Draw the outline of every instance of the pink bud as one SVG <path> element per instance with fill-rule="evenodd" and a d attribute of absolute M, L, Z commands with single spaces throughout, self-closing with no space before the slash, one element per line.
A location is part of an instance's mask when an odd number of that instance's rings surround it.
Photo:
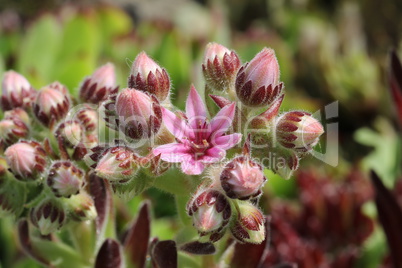
<path fill-rule="evenodd" d="M 12 109 L 18 107 L 26 108 L 30 107 L 32 101 L 36 93 L 31 86 L 25 77 L 14 71 L 9 71 L 4 74 L 4 77 L 2 83 L 2 95 L 0 101 L 1 106 L 4 111 Z"/>
<path fill-rule="evenodd" d="M 255 197 L 261 194 L 261 188 L 266 180 L 265 176 L 264 176 L 262 167 L 256 163 L 246 156 L 239 156 L 228 163 L 225 167 L 220 176 L 221 184 L 222 187 L 225 191 L 227 196 L 231 198 L 243 199 L 247 199 L 251 197 Z"/>
<path fill-rule="evenodd" d="M 31 120 L 27 112 L 21 108 L 16 108 L 5 112 L 4 115 L 4 119 L 13 119 L 11 120 L 17 119 L 23 122 L 27 126 L 29 127 L 31 122 Z"/>
<path fill-rule="evenodd" d="M 65 87 L 58 82 L 55 82 L 47 86 L 46 86 L 39 91 L 35 100 L 33 104 L 33 111 L 35 116 L 40 122 L 46 126 L 51 127 L 55 123 L 65 117 L 69 110 L 70 106 L 70 101 L 67 90 Z"/>
<path fill-rule="evenodd" d="M 231 228 L 232 235 L 241 243 L 248 243 L 259 244 L 263 242 L 265 238 L 265 234 L 264 217 L 261 211 L 249 202 L 242 201 L 238 201 L 238 218 L 234 222 Z"/>
<path fill-rule="evenodd" d="M 278 119 L 276 127 L 276 135 L 279 143 L 286 148 L 289 148 L 302 153 L 311 151 L 314 146 L 319 142 L 319 138 L 324 132 L 323 127 L 320 122 L 313 117 L 308 113 L 301 111 L 292 111 L 284 114 Z"/>
<path fill-rule="evenodd" d="M 137 89 L 152 94 L 154 94 L 159 101 L 162 102 L 168 97 L 170 90 L 170 80 L 168 75 L 165 69 L 160 67 L 157 63 L 150 58 L 145 52 L 141 52 L 136 58 L 132 65 L 131 74 L 128 80 L 128 87 Z"/>
<path fill-rule="evenodd" d="M 224 91 L 228 90 L 233 87 L 237 72 L 240 67 L 240 61 L 236 53 L 219 44 L 215 43 L 209 43 L 206 47 L 202 68 L 205 79 L 208 86 L 212 89 L 218 91 Z"/>
<path fill-rule="evenodd" d="M 21 141 L 8 147 L 4 154 L 5 154 L 8 166 L 11 170 L 16 178 L 22 180 L 34 180 L 44 171 L 46 163 L 46 153 L 40 144 L 34 141 Z"/>
<path fill-rule="evenodd" d="M 84 172 L 73 164 L 72 162 L 68 161 L 60 161 L 58 162 L 54 162 L 50 168 L 46 181 L 48 185 L 55 195 L 57 197 L 69 197 L 78 193 L 83 183 L 84 176 Z"/>
<path fill-rule="evenodd" d="M 274 51 L 271 49 L 265 48 L 255 56 L 252 60 L 241 67 L 237 75 L 236 82 L 236 90 L 237 96 L 243 104 L 252 107 L 260 107 L 269 105 L 282 94 L 283 83 L 279 83 L 279 66 Z"/>
<path fill-rule="evenodd" d="M 187 209 L 188 213 L 193 219 L 193 224 L 198 231 L 202 235 L 210 235 L 209 239 L 214 242 L 220 239 L 223 235 L 223 228 L 227 226 L 229 222 L 231 215 L 231 207 L 229 202 L 225 196 L 220 192 L 216 190 L 210 189 L 205 190 L 199 190 L 198 192 L 187 205 Z"/>
<path fill-rule="evenodd" d="M 27 138 L 29 134 L 29 129 L 25 123 L 17 118 L 12 118 L 14 119 L 4 119 L 0 121 L 0 141 L 2 141 L 6 144 L 10 145 L 16 142 L 20 139 Z"/>
<path fill-rule="evenodd" d="M 127 147 L 118 145 L 110 148 L 105 148 L 102 144 L 91 149 L 92 153 L 87 155 L 84 160 L 86 161 L 87 165 L 95 169 L 96 174 L 101 177 L 113 182 L 127 181 L 135 176 L 138 170 L 139 166 L 139 156 Z"/>
<path fill-rule="evenodd" d="M 98 128 L 99 118 L 98 111 L 88 106 L 79 111 L 76 116 L 76 120 L 78 120 L 84 128 L 86 132 L 91 133 L 96 132 Z"/>
<path fill-rule="evenodd" d="M 65 146 L 68 147 L 72 148 L 78 146 L 83 140 L 84 129 L 83 127 L 78 121 L 74 120 L 67 120 L 69 121 L 65 121 L 58 125 L 55 132 L 55 136 L 61 138 L 62 141 Z"/>
<path fill-rule="evenodd" d="M 116 103 L 116 113 L 118 117 L 119 127 L 124 134 L 130 138 L 136 140 L 143 139 L 147 139 L 158 132 L 160 128 L 162 120 L 162 112 L 158 100 L 153 96 L 138 90 L 126 88 L 117 96 Z"/>
<path fill-rule="evenodd" d="M 98 68 L 90 77 L 85 79 L 80 88 L 80 97 L 83 102 L 98 104 L 98 103 L 107 99 L 110 94 L 116 94 L 118 90 L 118 86 L 116 86 L 116 81 L 115 68 L 112 63 L 108 63 Z"/>

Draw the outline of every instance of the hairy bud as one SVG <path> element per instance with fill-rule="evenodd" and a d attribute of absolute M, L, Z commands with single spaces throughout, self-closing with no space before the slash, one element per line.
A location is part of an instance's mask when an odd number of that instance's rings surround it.
<path fill-rule="evenodd" d="M 12 118 L 8 119 L 4 119 L 0 121 L 0 141 L 2 141 L 6 144 L 12 144 L 16 142 L 20 139 L 23 139 L 28 137 L 29 133 L 29 129 L 28 127 L 24 122 L 17 118 Z"/>
<path fill-rule="evenodd" d="M 25 108 L 29 108 L 36 93 L 36 91 L 32 88 L 30 84 L 25 77 L 14 71 L 9 71 L 4 74 L 2 85 L 2 94 L 0 100 L 1 108 L 5 111 L 10 110 L 17 107 Z"/>
<path fill-rule="evenodd" d="M 60 161 L 53 163 L 49 170 L 46 182 L 57 198 L 58 197 L 65 197 L 67 198 L 78 193 L 81 188 L 83 183 L 84 173 L 82 170 L 75 166 L 72 162 L 68 161 Z"/>
<path fill-rule="evenodd" d="M 115 69 L 114 64 L 108 63 L 98 68 L 90 77 L 85 79 L 80 88 L 80 97 L 83 102 L 97 104 L 107 99 L 109 95 L 118 93 L 118 86 L 115 85 L 116 81 Z"/>
<path fill-rule="evenodd" d="M 31 209 L 29 216 L 32 223 L 35 227 L 37 227 L 42 235 L 47 235 L 54 232 L 58 230 L 65 224 L 66 220 L 66 215 L 64 207 L 60 201 L 54 198 L 46 198 L 40 202 L 37 206 Z"/>
<path fill-rule="evenodd" d="M 265 234 L 264 217 L 261 211 L 250 203 L 243 201 L 238 201 L 238 216 L 231 228 L 232 235 L 241 243 L 247 243 L 260 244 L 265 238 Z"/>
<path fill-rule="evenodd" d="M 62 141 L 64 145 L 71 148 L 75 147 L 81 143 L 83 139 L 84 130 L 82 126 L 78 121 L 74 120 L 67 120 L 69 121 L 65 121 L 58 125 L 55 132 L 55 136 L 61 138 Z"/>
<path fill-rule="evenodd" d="M 131 74 L 128 80 L 128 87 L 137 89 L 152 94 L 154 94 L 159 101 L 162 102 L 168 97 L 170 90 L 170 80 L 168 74 L 165 69 L 160 67 L 157 63 L 150 58 L 145 52 L 141 52 L 136 58 L 132 65 Z"/>
<path fill-rule="evenodd" d="M 283 84 L 279 82 L 279 66 L 274 51 L 271 49 L 265 48 L 255 56 L 252 60 L 241 67 L 237 75 L 235 86 L 237 96 L 244 105 L 251 107 L 257 107 L 268 106 L 282 94 Z"/>
<path fill-rule="evenodd" d="M 83 109 L 82 109 L 78 112 L 77 113 L 75 119 L 79 121 L 84 128 L 87 133 L 93 133 L 97 131 L 99 122 L 99 118 L 97 110 L 88 106 Z"/>
<path fill-rule="evenodd" d="M 70 197 L 69 199 L 65 200 L 65 202 L 69 218 L 75 221 L 81 221 L 92 220 L 96 218 L 97 214 L 93 199 L 85 191 L 81 191 L 81 192 L 77 194 Z"/>
<path fill-rule="evenodd" d="M 47 86 L 46 86 L 39 91 L 33 104 L 33 111 L 36 118 L 45 126 L 50 127 L 60 120 L 65 117 L 69 110 L 70 106 L 70 101 L 67 90 L 65 87 L 58 82 L 55 82 Z"/>
<path fill-rule="evenodd" d="M 241 64 L 238 55 L 234 52 L 219 44 L 215 43 L 209 43 L 206 47 L 204 58 L 202 66 L 204 77 L 208 86 L 212 89 L 218 91 L 225 91 L 230 89 L 234 84 L 237 72 L 239 69 Z"/>

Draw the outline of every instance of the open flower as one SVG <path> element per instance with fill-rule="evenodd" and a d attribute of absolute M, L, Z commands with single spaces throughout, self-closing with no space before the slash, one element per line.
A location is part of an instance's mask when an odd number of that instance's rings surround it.
<path fill-rule="evenodd" d="M 156 148 L 152 151 L 156 155 L 161 154 L 161 159 L 168 162 L 181 162 L 181 167 L 184 173 L 191 175 L 197 175 L 202 173 L 206 165 L 221 160 L 226 154 L 226 150 L 231 148 L 237 144 L 241 139 L 241 134 L 236 133 L 228 135 L 224 135 L 231 125 L 235 114 L 235 103 L 223 107 L 209 123 L 206 114 L 206 108 L 195 88 L 192 86 L 186 102 L 186 114 L 182 118 L 177 116 L 166 108 L 162 108 L 163 118 L 164 123 L 167 128 L 176 138 L 177 142 L 163 145 Z"/>

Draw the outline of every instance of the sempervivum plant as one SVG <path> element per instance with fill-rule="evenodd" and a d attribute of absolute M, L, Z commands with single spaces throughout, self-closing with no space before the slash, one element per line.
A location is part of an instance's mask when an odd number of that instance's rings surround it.
<path fill-rule="evenodd" d="M 272 169 L 287 180 L 298 167 L 300 159 L 312 151 L 324 131 L 320 122 L 305 111 L 290 111 L 281 115 L 279 111 L 284 95 L 284 84 L 280 82 L 278 62 L 272 49 L 265 48 L 248 63 L 242 65 L 237 54 L 221 45 L 212 43 L 207 45 L 202 68 L 206 84 L 204 93 L 191 86 L 183 113 L 172 105 L 170 91 L 171 83 L 168 73 L 144 52 L 140 53 L 133 62 L 127 86 L 120 90 L 116 85 L 115 68 L 110 62 L 102 66 L 79 85 L 79 96 L 70 96 L 68 89 L 59 82 L 54 82 L 35 91 L 23 76 L 14 72 L 7 72 L 3 81 L 2 109 L 6 111 L 4 120 L 0 121 L 2 156 L 0 160 L 0 216 L 10 215 L 19 220 L 19 236 L 24 250 L 40 262 L 49 265 L 57 260 L 60 267 L 86 267 L 94 264 L 100 267 L 106 262 L 114 267 L 122 267 L 127 263 L 141 268 L 146 261 L 147 251 L 152 258 L 151 262 L 158 267 L 168 267 L 165 258 L 177 258 L 176 241 L 154 241 L 149 244 L 149 212 L 142 212 L 130 230 L 119 242 L 113 229 L 114 213 L 111 201 L 113 193 L 127 201 L 153 185 L 177 194 L 178 208 L 184 223 L 192 222 L 194 233 L 178 236 L 179 249 L 190 253 L 209 254 L 215 251 L 213 243 L 229 238 L 242 243 L 261 244 L 267 237 L 267 218 L 257 205 L 267 178 L 264 169 Z M 56 235 L 68 231 L 73 238 L 74 249 L 70 249 L 71 245 L 56 246 L 57 250 L 47 251 L 43 245 L 63 243 L 62 239 L 57 242 Z M 180 174 L 175 182 L 164 177 L 174 166 Z M 277 156 L 279 165 L 269 166 L 263 161 L 273 153 Z M 91 232 L 89 223 L 93 219 L 96 234 Z"/>

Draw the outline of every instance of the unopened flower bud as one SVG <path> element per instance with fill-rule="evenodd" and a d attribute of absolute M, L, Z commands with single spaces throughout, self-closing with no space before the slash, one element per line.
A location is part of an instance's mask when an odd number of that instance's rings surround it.
<path fill-rule="evenodd" d="M 33 104 L 33 111 L 36 118 L 45 126 L 50 127 L 55 123 L 65 117 L 69 110 L 70 106 L 70 101 L 67 90 L 65 87 L 58 82 L 55 82 L 47 86 L 46 86 L 39 91 Z"/>
<path fill-rule="evenodd" d="M 279 143 L 286 148 L 289 148 L 302 153 L 311 151 L 314 146 L 319 142 L 319 138 L 324 132 L 323 127 L 319 121 L 313 117 L 308 113 L 301 111 L 292 111 L 284 114 L 278 119 L 276 127 L 276 136 Z"/>
<path fill-rule="evenodd" d="M 116 103 L 116 113 L 118 117 L 120 130 L 128 137 L 135 140 L 148 139 L 159 131 L 162 121 L 162 114 L 159 102 L 156 97 L 135 89 L 130 89 L 126 88 L 117 96 Z"/>
<path fill-rule="evenodd" d="M 87 133 L 92 133 L 98 130 L 99 117 L 98 114 L 97 110 L 88 106 L 83 109 L 82 109 L 76 114 L 76 118 L 75 119 L 79 121 L 84 128 Z"/>
<path fill-rule="evenodd" d="M 21 108 L 14 108 L 14 109 L 7 111 L 4 114 L 4 119 L 18 119 L 22 121 L 25 125 L 29 127 L 30 126 L 30 122 L 31 120 L 27 112 Z"/>
<path fill-rule="evenodd" d="M 25 108 L 29 108 L 36 93 L 36 92 L 31 86 L 25 77 L 14 71 L 9 71 L 4 74 L 4 77 L 2 83 L 2 95 L 0 99 L 0 103 L 3 110 L 4 111 L 10 110 L 17 107 Z"/>
<path fill-rule="evenodd" d="M 130 149 L 124 146 L 119 145 L 103 150 L 99 150 L 99 146 L 92 148 L 92 153 L 85 156 L 85 160 L 90 167 L 94 168 L 97 175 L 110 181 L 115 182 L 122 181 L 126 181 L 135 176 L 137 172 L 139 167 L 138 162 L 139 156 Z"/>
<path fill-rule="evenodd" d="M 16 178 L 20 180 L 34 180 L 44 171 L 46 163 L 46 152 L 38 142 L 32 141 L 21 141 L 15 144 L 14 144 L 7 148 L 5 152 L 5 156 L 10 169 Z"/>
<path fill-rule="evenodd" d="M 116 102 L 117 94 L 113 95 L 110 95 L 107 100 L 101 103 L 99 109 L 101 116 L 105 122 L 105 125 L 110 128 L 116 131 L 120 130 L 119 129 L 119 120 L 118 116 L 116 112 Z"/>
<path fill-rule="evenodd" d="M 261 194 L 261 188 L 266 180 L 261 166 L 253 161 L 247 156 L 239 156 L 234 159 L 227 164 L 223 170 L 220 176 L 221 185 L 225 192 L 228 197 L 238 199 L 247 199 L 251 197 L 255 197 Z"/>
<path fill-rule="evenodd" d="M 2 141 L 6 144 L 12 144 L 16 142 L 20 139 L 23 139 L 28 137 L 29 133 L 29 129 L 25 123 L 17 118 L 13 118 L 15 119 L 4 119 L 0 121 L 0 141 Z"/>
<path fill-rule="evenodd" d="M 108 63 L 98 68 L 90 77 L 85 79 L 80 88 L 80 92 L 79 92 L 81 100 L 84 102 L 96 104 L 107 99 L 110 94 L 116 94 L 118 90 L 118 86 L 115 85 L 116 81 L 115 68 L 113 64 Z"/>
<path fill-rule="evenodd" d="M 212 89 L 218 91 L 225 91 L 231 88 L 234 84 L 237 72 L 239 69 L 241 64 L 238 55 L 234 52 L 219 44 L 215 43 L 209 43 L 206 47 L 204 58 L 202 66 L 204 77 L 208 86 Z"/>
<path fill-rule="evenodd" d="M 279 78 L 279 66 L 274 51 L 271 49 L 265 48 L 260 52 L 248 63 L 242 66 L 238 72 L 235 85 L 237 96 L 244 105 L 251 107 L 260 107 L 269 105 L 282 94 L 283 83 L 280 83 Z"/>
<path fill-rule="evenodd" d="M 65 197 L 67 198 L 78 193 L 81 188 L 83 183 L 84 173 L 82 170 L 75 166 L 72 162 L 68 161 L 59 161 L 53 163 L 49 170 L 46 182 L 57 198 L 58 197 Z"/>
<path fill-rule="evenodd" d="M 64 145 L 71 148 L 75 147 L 81 143 L 83 139 L 84 134 L 84 130 L 82 126 L 78 121 L 74 120 L 70 120 L 62 122 L 58 125 L 56 129 L 55 134 L 56 137 L 60 137 Z"/>
<path fill-rule="evenodd" d="M 264 217 L 261 211 L 249 202 L 243 201 L 238 201 L 238 216 L 231 228 L 232 235 L 241 243 L 247 243 L 260 244 L 265 238 L 265 232 Z"/>
<path fill-rule="evenodd" d="M 225 195 L 220 192 L 216 190 L 210 189 L 202 190 L 193 197 L 187 205 L 187 211 L 190 216 L 192 216 L 193 224 L 202 236 L 206 235 L 210 235 L 209 237 L 210 241 L 214 242 L 218 240 L 222 237 L 224 228 L 228 225 L 231 215 L 231 206 L 228 200 Z"/>
<path fill-rule="evenodd" d="M 160 67 L 157 63 L 150 58 L 145 52 L 141 52 L 136 58 L 132 65 L 131 74 L 128 79 L 128 87 L 137 89 L 152 94 L 154 94 L 159 101 L 162 102 L 168 97 L 170 90 L 170 80 L 168 74 L 165 69 Z"/>
<path fill-rule="evenodd" d="M 31 209 L 29 216 L 32 223 L 35 227 L 37 227 L 42 235 L 47 235 L 54 232 L 58 230 L 63 226 L 66 221 L 66 214 L 62 202 L 54 198 L 46 198 L 40 202 L 37 206 Z"/>
<path fill-rule="evenodd" d="M 97 214 L 93 199 L 85 191 L 81 191 L 81 192 L 77 194 L 72 196 L 68 199 L 65 200 L 65 202 L 68 213 L 69 218 L 75 221 L 81 221 L 92 220 L 96 218 Z"/>

